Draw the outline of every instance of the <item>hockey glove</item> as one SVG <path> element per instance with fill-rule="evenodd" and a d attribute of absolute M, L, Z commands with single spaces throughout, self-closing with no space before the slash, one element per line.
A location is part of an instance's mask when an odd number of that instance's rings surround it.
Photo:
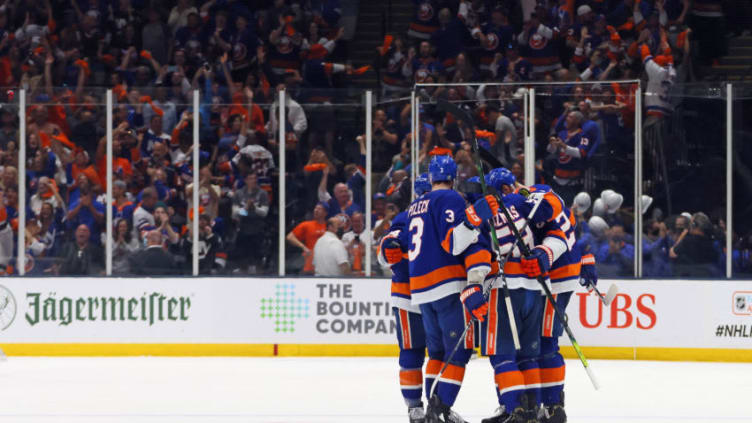
<path fill-rule="evenodd" d="M 386 239 L 385 239 L 382 245 L 384 256 L 387 262 L 391 265 L 400 262 L 403 258 L 403 253 L 399 241 L 395 238 L 391 237 Z"/>
<path fill-rule="evenodd" d="M 483 322 L 488 310 L 488 303 L 483 295 L 481 284 L 470 284 L 461 293 L 460 298 L 466 309 L 471 313 L 473 317 L 481 322 Z"/>
<path fill-rule="evenodd" d="M 587 254 L 582 256 L 581 263 L 580 284 L 588 288 L 588 291 L 592 291 L 597 284 L 598 280 L 598 276 L 597 271 L 595 264 L 595 257 L 591 254 Z"/>
<path fill-rule="evenodd" d="M 476 228 L 480 226 L 485 221 L 491 218 L 497 214 L 499 210 L 499 206 L 497 201 L 493 195 L 487 195 L 484 197 L 479 199 L 472 205 L 466 208 L 465 212 L 465 222 L 469 227 Z"/>
<path fill-rule="evenodd" d="M 546 274 L 552 265 L 553 257 L 552 251 L 547 247 L 540 245 L 531 250 L 530 255 L 521 259 L 521 266 L 526 275 L 530 277 L 537 277 Z"/>

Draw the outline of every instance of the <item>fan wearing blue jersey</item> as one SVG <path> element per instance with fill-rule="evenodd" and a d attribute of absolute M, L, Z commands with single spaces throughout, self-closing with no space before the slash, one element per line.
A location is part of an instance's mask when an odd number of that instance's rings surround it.
<path fill-rule="evenodd" d="M 537 363 L 539 352 L 541 319 L 543 302 L 540 292 L 540 286 L 535 279 L 525 275 L 520 266 L 520 251 L 510 227 L 513 223 L 521 233 L 529 249 L 534 247 L 533 236 L 530 227 L 526 226 L 526 219 L 535 204 L 521 195 L 513 193 L 514 177 L 507 169 L 499 168 L 491 171 L 486 179 L 489 185 L 499 193 L 507 193 L 502 199 L 514 222 L 508 222 L 506 216 L 500 212 L 494 216 L 493 221 L 499 244 L 501 257 L 512 251 L 511 257 L 503 264 L 504 279 L 497 278 L 490 292 L 488 317 L 481 325 L 481 352 L 488 356 L 494 371 L 494 378 L 499 406 L 493 416 L 483 420 L 483 423 L 514 422 L 535 422 L 537 414 L 537 399 L 539 395 L 540 379 Z M 516 352 L 508 312 L 503 295 L 503 283 L 507 284 L 521 349 Z"/>
<path fill-rule="evenodd" d="M 382 240 L 378 257 L 379 263 L 383 265 L 389 265 L 392 271 L 391 296 L 392 310 L 396 320 L 397 328 L 397 337 L 399 348 L 399 377 L 401 393 L 408 408 L 409 422 L 414 423 L 422 423 L 426 420 L 422 401 L 423 377 L 422 369 L 425 357 L 426 338 L 419 306 L 411 305 L 411 299 L 409 285 L 409 262 L 406 255 L 405 230 L 407 226 L 407 212 L 401 212 L 394 218 L 387 234 Z M 414 181 L 414 190 L 417 196 L 421 196 L 432 189 L 427 174 L 422 174 Z"/>
<path fill-rule="evenodd" d="M 436 385 L 435 393 L 429 400 L 426 416 L 426 422 L 442 422 L 463 423 L 464 419 L 451 409 L 462 383 L 466 364 L 469 360 L 473 345 L 472 332 L 463 340 L 459 339 L 470 318 L 484 319 L 488 306 L 482 292 L 482 283 L 491 270 L 491 258 L 490 245 L 481 238 L 479 227 L 486 220 L 496 214 L 498 205 L 492 196 L 483 197 L 467 208 L 461 195 L 452 189 L 458 167 L 450 156 L 434 156 L 429 164 L 429 176 L 433 189 L 412 202 L 408 209 L 407 237 L 411 301 L 420 307 L 426 336 L 429 359 L 426 369 L 426 389 L 429 393 L 435 378 Z M 451 353 L 458 341 L 462 342 L 461 347 L 450 357 Z M 447 366 L 440 378 L 436 377 L 446 361 Z"/>

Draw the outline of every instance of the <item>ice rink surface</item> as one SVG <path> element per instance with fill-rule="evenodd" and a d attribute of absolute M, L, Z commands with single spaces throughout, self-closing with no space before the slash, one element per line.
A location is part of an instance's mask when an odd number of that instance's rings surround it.
<path fill-rule="evenodd" d="M 396 358 L 29 358 L 11 358 L 0 364 L 0 422 L 84 422 L 88 423 L 241 422 L 285 423 L 290 422 L 361 422 L 376 423 L 407 422 L 406 413 L 398 388 Z M 627 361 L 592 360 L 592 365 L 602 385 L 601 391 L 594 391 L 579 361 L 567 360 L 567 408 L 571 422 L 627 423 L 712 422 L 751 422 L 752 364 Z M 455 409 L 470 422 L 478 422 L 496 408 L 490 365 L 484 358 L 470 362 Z"/>

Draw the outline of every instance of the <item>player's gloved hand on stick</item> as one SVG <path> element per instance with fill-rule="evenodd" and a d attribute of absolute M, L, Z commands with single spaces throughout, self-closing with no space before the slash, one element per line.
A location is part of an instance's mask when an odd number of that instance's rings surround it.
<path fill-rule="evenodd" d="M 460 298 L 466 308 L 472 315 L 476 319 L 482 322 L 484 319 L 488 311 L 488 303 L 484 297 L 482 287 L 480 284 L 469 284 L 461 293 Z"/>
<path fill-rule="evenodd" d="M 475 228 L 479 227 L 483 222 L 491 218 L 497 214 L 499 210 L 499 206 L 496 198 L 492 195 L 487 195 L 484 197 L 479 199 L 472 205 L 466 208 L 465 213 L 465 221 L 468 226 Z"/>
<path fill-rule="evenodd" d="M 580 285 L 587 287 L 589 292 L 596 286 L 598 281 L 598 277 L 597 270 L 595 264 L 595 257 L 591 254 L 587 254 L 582 256 L 581 262 Z"/>
<path fill-rule="evenodd" d="M 397 263 L 403 259 L 403 252 L 400 245 L 399 241 L 395 238 L 388 238 L 384 240 L 382 247 L 384 252 L 384 256 L 388 264 L 393 264 Z"/>
<path fill-rule="evenodd" d="M 534 248 L 530 253 L 530 255 L 521 259 L 521 266 L 526 275 L 530 277 L 536 277 L 541 276 L 548 272 L 552 264 L 553 258 L 553 253 L 549 248 L 541 245 Z"/>

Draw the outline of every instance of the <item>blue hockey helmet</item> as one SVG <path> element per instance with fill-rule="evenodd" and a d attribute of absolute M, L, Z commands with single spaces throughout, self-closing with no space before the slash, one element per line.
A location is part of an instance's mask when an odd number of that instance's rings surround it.
<path fill-rule="evenodd" d="M 507 169 L 503 167 L 499 167 L 491 170 L 487 176 L 486 181 L 488 185 L 494 188 L 497 192 L 502 193 L 502 185 L 508 185 L 514 188 L 516 180 L 515 176 Z"/>
<path fill-rule="evenodd" d="M 432 187 L 427 172 L 422 174 L 418 175 L 414 183 L 414 191 L 417 196 L 420 196 L 427 192 L 431 191 Z"/>
<path fill-rule="evenodd" d="M 453 181 L 456 177 L 457 167 L 455 162 L 451 156 L 447 155 L 436 155 L 438 156 L 433 156 L 429 164 L 429 169 L 428 173 L 431 184 L 432 183 L 444 181 Z"/>

